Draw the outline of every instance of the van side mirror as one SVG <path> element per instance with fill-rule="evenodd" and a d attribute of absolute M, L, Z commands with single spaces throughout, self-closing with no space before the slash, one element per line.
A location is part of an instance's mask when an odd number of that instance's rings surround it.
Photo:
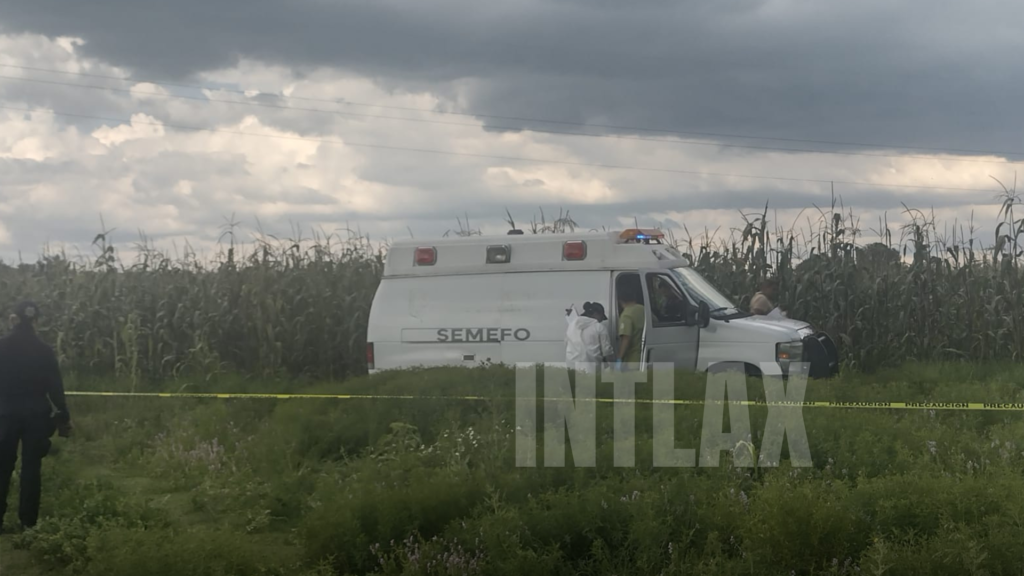
<path fill-rule="evenodd" d="M 703 301 L 701 301 L 698 306 L 697 315 L 697 325 L 702 328 L 705 328 L 709 326 L 711 317 L 710 313 L 710 309 L 707 303 Z"/>

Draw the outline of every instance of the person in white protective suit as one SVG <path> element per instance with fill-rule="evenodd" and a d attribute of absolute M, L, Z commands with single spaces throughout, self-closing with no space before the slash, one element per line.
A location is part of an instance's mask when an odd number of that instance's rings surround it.
<path fill-rule="evenodd" d="M 575 315 L 574 309 L 569 316 L 566 337 L 566 363 L 572 368 L 583 370 L 600 367 L 604 361 L 610 361 L 614 359 L 615 353 L 606 324 L 607 317 L 602 304 L 594 302 L 586 302 L 583 307 L 583 315 Z"/>

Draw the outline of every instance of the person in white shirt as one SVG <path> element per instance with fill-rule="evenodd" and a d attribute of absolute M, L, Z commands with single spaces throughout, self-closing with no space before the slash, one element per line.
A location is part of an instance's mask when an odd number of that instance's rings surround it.
<path fill-rule="evenodd" d="M 583 307 L 583 314 L 570 320 L 567 328 L 566 339 L 566 363 L 571 367 L 575 367 L 579 370 L 586 370 L 589 366 L 598 367 L 606 360 L 610 360 L 614 358 L 615 353 L 607 327 L 604 323 L 607 319 L 603 305 L 595 302 L 586 302 Z"/>

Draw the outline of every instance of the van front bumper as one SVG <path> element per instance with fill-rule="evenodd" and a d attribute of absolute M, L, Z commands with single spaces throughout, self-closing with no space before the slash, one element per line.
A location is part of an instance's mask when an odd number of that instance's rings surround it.
<path fill-rule="evenodd" d="M 808 378 L 829 378 L 839 373 L 839 358 L 838 349 L 831 337 L 824 332 L 818 332 L 803 339 L 804 349 L 803 360 L 810 363 Z"/>

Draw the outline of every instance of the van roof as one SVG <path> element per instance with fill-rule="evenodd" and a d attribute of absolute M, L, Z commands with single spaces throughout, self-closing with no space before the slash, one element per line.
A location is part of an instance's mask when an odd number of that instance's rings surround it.
<path fill-rule="evenodd" d="M 690 265 L 689 259 L 681 254 L 673 247 L 664 243 L 636 241 L 638 234 L 657 233 L 649 230 L 628 230 L 602 233 L 580 233 L 479 236 L 433 239 L 405 239 L 393 242 L 388 251 L 384 271 L 384 278 L 547 271 L 594 270 L 622 270 L 642 268 L 671 268 Z M 563 252 L 566 242 L 581 241 L 585 243 L 585 257 L 581 260 L 564 260 Z M 508 247 L 509 261 L 502 263 L 487 263 L 488 247 Z M 433 265 L 415 265 L 417 248 L 433 248 L 435 261 Z"/>

